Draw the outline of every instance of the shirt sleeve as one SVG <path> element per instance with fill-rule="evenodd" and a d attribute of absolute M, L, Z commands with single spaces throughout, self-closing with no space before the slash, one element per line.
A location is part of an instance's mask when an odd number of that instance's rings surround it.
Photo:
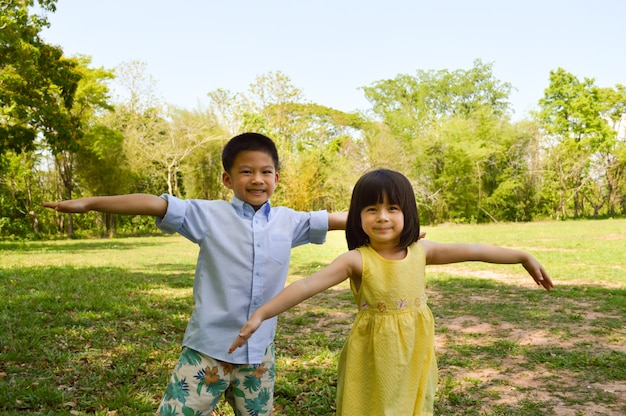
<path fill-rule="evenodd" d="M 311 212 L 310 225 L 310 242 L 316 244 L 321 244 L 325 242 L 328 229 L 328 214 L 326 210 Z"/>
<path fill-rule="evenodd" d="M 294 230 L 293 235 L 292 247 L 296 247 L 303 244 L 313 243 L 316 244 L 321 244 L 325 242 L 328 229 L 328 215 L 327 211 L 323 210 L 322 211 L 306 212 L 300 212 L 292 211 L 293 218 L 297 218 L 297 226 Z"/>
<path fill-rule="evenodd" d="M 164 193 L 161 198 L 165 199 L 168 203 L 167 211 L 164 217 L 156 217 L 155 223 L 158 228 L 167 233 L 172 234 L 178 232 L 181 227 L 185 217 L 186 207 L 185 202 L 173 196 Z"/>

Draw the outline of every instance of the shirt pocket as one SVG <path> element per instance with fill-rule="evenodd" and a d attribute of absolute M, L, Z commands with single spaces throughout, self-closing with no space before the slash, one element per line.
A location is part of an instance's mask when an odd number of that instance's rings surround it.
<path fill-rule="evenodd" d="M 280 234 L 270 234 L 269 239 L 269 256 L 275 261 L 280 264 L 285 264 L 289 262 L 291 247 L 291 239 L 288 235 Z"/>

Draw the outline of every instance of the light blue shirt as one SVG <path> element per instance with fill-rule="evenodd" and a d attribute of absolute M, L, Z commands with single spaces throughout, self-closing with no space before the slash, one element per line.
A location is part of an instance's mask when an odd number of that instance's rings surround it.
<path fill-rule="evenodd" d="M 183 345 L 216 359 L 237 364 L 261 364 L 266 347 L 272 343 L 275 335 L 277 318 L 266 320 L 244 346 L 229 355 L 227 350 L 238 335 L 241 328 L 255 310 L 268 301 L 284 288 L 289 266 L 291 248 L 308 243 L 320 244 L 325 242 L 328 225 L 327 211 L 299 212 L 283 207 L 272 208 L 268 202 L 255 212 L 252 206 L 233 196 L 232 202 L 217 200 L 182 200 L 169 195 L 162 195 L 169 203 L 164 218 L 156 217 L 156 225 L 165 233 L 178 233 L 200 246 L 193 288 L 195 306 L 184 336 Z"/>

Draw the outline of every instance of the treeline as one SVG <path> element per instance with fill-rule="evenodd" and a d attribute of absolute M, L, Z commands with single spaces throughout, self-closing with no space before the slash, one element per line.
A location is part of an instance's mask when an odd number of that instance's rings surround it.
<path fill-rule="evenodd" d="M 151 219 L 95 214 L 68 216 L 41 208 L 41 201 L 137 192 L 168 193 L 184 198 L 230 199 L 230 195 L 221 183 L 221 147 L 231 136 L 244 131 L 260 131 L 276 140 L 281 156 L 281 181 L 271 203 L 302 209 L 346 210 L 354 181 L 366 170 L 381 166 L 400 170 L 412 179 L 424 224 L 451 222 L 531 221 L 536 219 L 622 216 L 626 214 L 626 90 L 621 84 L 611 88 L 597 87 L 593 79 L 580 80 L 560 67 L 550 72 L 544 95 L 538 101 L 538 111 L 522 121 L 512 121 L 509 98 L 512 86 L 493 77 L 492 65 L 476 60 L 471 69 L 418 71 L 362 87 L 372 109 L 363 113 L 347 113 L 309 102 L 287 76 L 277 71 L 256 78 L 247 92 L 211 91 L 207 108 L 177 109 L 157 99 L 155 85 L 142 63 L 132 62 L 114 69 L 92 68 L 89 57 L 64 57 L 61 48 L 45 44 L 38 35 L 47 21 L 29 11 L 34 2 L 11 0 L 0 4 L 0 146 L 0 238 L 45 238 L 57 235 L 148 233 L 156 230 Z M 54 1 L 39 1 L 39 7 L 54 12 Z M 123 97 L 112 98 L 110 86 L 114 81 Z"/>

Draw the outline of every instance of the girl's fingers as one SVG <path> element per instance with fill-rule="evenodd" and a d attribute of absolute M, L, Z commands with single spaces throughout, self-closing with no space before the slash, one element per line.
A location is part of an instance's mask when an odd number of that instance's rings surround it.
<path fill-rule="evenodd" d="M 231 353 L 238 348 L 244 345 L 250 337 L 252 335 L 245 336 L 244 334 L 240 333 L 227 352 Z"/>

